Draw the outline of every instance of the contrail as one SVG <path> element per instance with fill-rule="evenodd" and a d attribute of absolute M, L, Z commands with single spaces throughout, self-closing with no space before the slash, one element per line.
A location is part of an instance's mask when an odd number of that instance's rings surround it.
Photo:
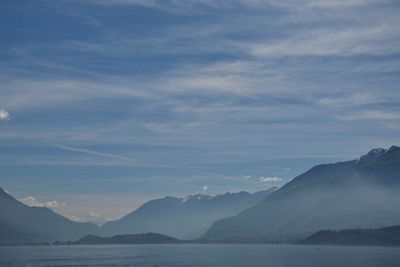
<path fill-rule="evenodd" d="M 101 152 L 93 150 L 86 149 L 78 147 L 74 147 L 60 144 L 55 144 L 54 147 L 64 150 L 82 153 L 85 154 L 99 156 L 109 158 L 117 159 L 134 163 L 138 162 L 134 159 L 130 158 L 113 154 Z M 238 180 L 243 181 L 235 177 L 230 176 L 222 174 L 211 172 L 199 170 L 197 168 L 188 166 L 184 166 L 162 165 L 140 164 L 141 167 L 151 167 L 164 168 L 180 170 L 189 171 L 197 173 L 204 175 L 218 177 L 222 178 L 226 180 Z"/>
<path fill-rule="evenodd" d="M 96 150 L 92 150 L 76 147 L 67 146 L 65 145 L 55 144 L 54 147 L 64 150 L 82 153 L 85 154 L 99 156 L 103 157 L 116 159 L 133 162 L 136 162 L 136 160 L 131 158 L 121 156 L 113 154 L 95 151 Z"/>

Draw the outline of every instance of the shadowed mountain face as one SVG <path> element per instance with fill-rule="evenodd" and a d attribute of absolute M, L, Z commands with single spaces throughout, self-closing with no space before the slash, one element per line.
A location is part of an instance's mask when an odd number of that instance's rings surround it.
<path fill-rule="evenodd" d="M 277 188 L 270 189 L 252 194 L 246 192 L 232 193 L 228 193 L 212 197 L 205 195 L 192 195 L 184 198 L 166 197 L 162 199 L 153 200 L 146 203 L 138 209 L 119 220 L 107 223 L 102 228 L 103 234 L 108 235 L 155 232 L 176 237 L 182 239 L 189 239 L 196 238 L 204 234 L 211 224 L 217 220 L 235 215 L 241 211 L 252 206 L 266 197 Z"/>
<path fill-rule="evenodd" d="M 71 221 L 47 208 L 39 207 L 30 207 L 21 203 L 12 197 L 0 188 L 0 244 L 21 244 L 43 242 L 63 241 L 74 240 L 90 233 L 94 234 L 100 232 L 96 225 L 89 223 L 80 223 Z"/>
<path fill-rule="evenodd" d="M 316 166 L 291 181 L 264 200 L 234 217 L 223 219 L 214 223 L 203 238 L 214 239 L 259 238 L 285 240 L 296 238 L 300 238 L 322 229 L 331 229 L 336 230 L 350 228 L 376 228 L 400 224 L 400 147 L 393 146 L 389 149 L 375 149 L 357 160 Z"/>

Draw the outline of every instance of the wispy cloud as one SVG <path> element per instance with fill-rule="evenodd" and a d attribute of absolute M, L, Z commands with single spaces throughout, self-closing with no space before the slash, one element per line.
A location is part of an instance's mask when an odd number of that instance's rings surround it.
<path fill-rule="evenodd" d="M 357 7 L 359 6 L 382 2 L 385 2 L 386 0 L 381 1 L 375 0 L 322 0 L 324 1 L 318 0 L 308 0 L 304 1 L 307 5 L 311 7 L 328 8 L 335 8 L 333 9 L 342 8 Z"/>
<path fill-rule="evenodd" d="M 52 208 L 52 209 L 66 206 L 66 203 L 62 202 L 54 201 L 39 201 L 36 197 L 30 196 L 28 196 L 26 197 L 18 200 L 20 201 L 26 205 L 33 207 L 41 207 Z"/>
<path fill-rule="evenodd" d="M 152 94 L 143 90 L 136 89 L 134 83 L 129 85 L 130 80 L 109 77 L 107 78 L 102 77 L 101 82 L 89 81 L 85 81 L 78 79 L 67 79 L 54 81 L 53 79 L 41 78 L 26 79 L 24 78 L 8 80 L 2 84 L 2 94 L 1 103 L 5 103 L 14 109 L 22 110 L 34 108 L 53 108 L 59 106 L 71 106 L 86 100 L 91 100 L 102 99 L 110 97 L 131 98 L 150 98 Z M 9 114 L 4 109 L 4 115 Z M 37 99 L 37 101 L 30 101 L 33 99 Z"/>
<path fill-rule="evenodd" d="M 181 1 L 165 0 L 160 1 L 158 0 L 85 0 L 88 2 L 107 5 L 142 5 L 152 7 L 184 7 L 197 6 L 200 4 L 216 8 L 231 8 L 239 5 L 253 7 L 262 7 L 274 5 L 283 7 L 298 6 L 326 8 L 343 8 L 354 7 L 374 3 L 381 2 L 383 1 L 371 0 L 323 0 L 325 1 L 317 0 L 302 0 L 298 1 L 288 0 L 231 0 L 227 1 L 209 0 L 185 0 Z"/>
<path fill-rule="evenodd" d="M 370 110 L 372 111 L 368 111 L 356 112 L 352 114 L 340 115 L 336 117 L 340 120 L 348 121 L 363 120 L 400 120 L 400 113 L 396 112 L 383 111 L 379 110 Z"/>
<path fill-rule="evenodd" d="M 380 102 L 384 102 L 388 100 L 378 95 L 373 95 L 369 93 L 362 93 L 359 92 L 355 93 L 351 94 L 353 95 L 348 95 L 345 97 L 324 97 L 318 100 L 318 102 L 322 105 L 330 106 L 335 107 L 347 107 L 363 105 Z"/>
<path fill-rule="evenodd" d="M 392 25 L 388 24 L 369 27 L 363 27 L 361 26 L 349 28 L 331 28 L 314 30 L 304 33 L 304 32 L 282 40 L 264 44 L 257 44 L 252 47 L 251 53 L 256 56 L 263 57 L 296 56 L 336 56 L 371 55 L 380 55 L 397 53 L 400 51 L 398 39 L 400 35 L 397 30 L 397 25 Z M 387 39 L 386 43 L 382 44 L 382 39 Z"/>
<path fill-rule="evenodd" d="M 271 182 L 279 182 L 283 180 L 283 179 L 280 178 L 276 176 L 264 176 L 259 178 L 260 182 L 266 183 Z"/>

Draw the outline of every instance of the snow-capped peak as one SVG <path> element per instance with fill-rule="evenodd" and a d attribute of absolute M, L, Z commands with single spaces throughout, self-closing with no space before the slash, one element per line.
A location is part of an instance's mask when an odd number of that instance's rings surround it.
<path fill-rule="evenodd" d="M 360 157 L 357 161 L 357 163 L 360 163 L 365 162 L 371 160 L 373 160 L 383 155 L 387 150 L 382 148 L 377 148 L 370 150 L 368 153 Z"/>
<path fill-rule="evenodd" d="M 201 194 L 191 194 L 187 195 L 182 198 L 182 202 L 186 202 L 190 200 L 197 200 L 208 199 L 212 199 L 213 197 L 207 195 Z"/>

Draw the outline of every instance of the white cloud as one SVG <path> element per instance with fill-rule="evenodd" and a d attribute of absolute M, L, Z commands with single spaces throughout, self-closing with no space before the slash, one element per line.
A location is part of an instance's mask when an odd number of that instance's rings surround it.
<path fill-rule="evenodd" d="M 54 201 L 43 202 L 38 200 L 36 197 L 31 196 L 27 196 L 27 197 L 18 200 L 20 201 L 26 205 L 33 207 L 40 207 L 55 208 L 62 207 L 66 206 L 66 203 L 62 202 Z"/>
<path fill-rule="evenodd" d="M 62 217 L 63 216 L 70 220 L 78 222 L 84 222 L 84 220 L 76 216 L 65 213 L 62 213 Z"/>
<path fill-rule="evenodd" d="M 277 182 L 282 181 L 282 179 L 276 176 L 266 177 L 268 176 L 264 176 L 259 178 L 260 182 Z"/>
<path fill-rule="evenodd" d="M 90 211 L 88 213 L 89 216 L 94 217 L 100 217 L 100 214 Z"/>
<path fill-rule="evenodd" d="M 347 107 L 363 105 L 380 102 L 387 100 L 387 99 L 382 97 L 378 95 L 374 95 L 370 93 L 362 93 L 358 92 L 351 95 L 347 95 L 346 97 L 326 97 L 322 98 L 317 102 L 320 104 L 325 106 L 340 107 Z"/>
<path fill-rule="evenodd" d="M 9 120 L 10 115 L 9 112 L 3 109 L 0 109 L 0 121 L 5 121 Z"/>
<path fill-rule="evenodd" d="M 204 185 L 202 189 L 203 191 L 204 192 L 205 192 L 210 188 L 206 185 Z"/>

